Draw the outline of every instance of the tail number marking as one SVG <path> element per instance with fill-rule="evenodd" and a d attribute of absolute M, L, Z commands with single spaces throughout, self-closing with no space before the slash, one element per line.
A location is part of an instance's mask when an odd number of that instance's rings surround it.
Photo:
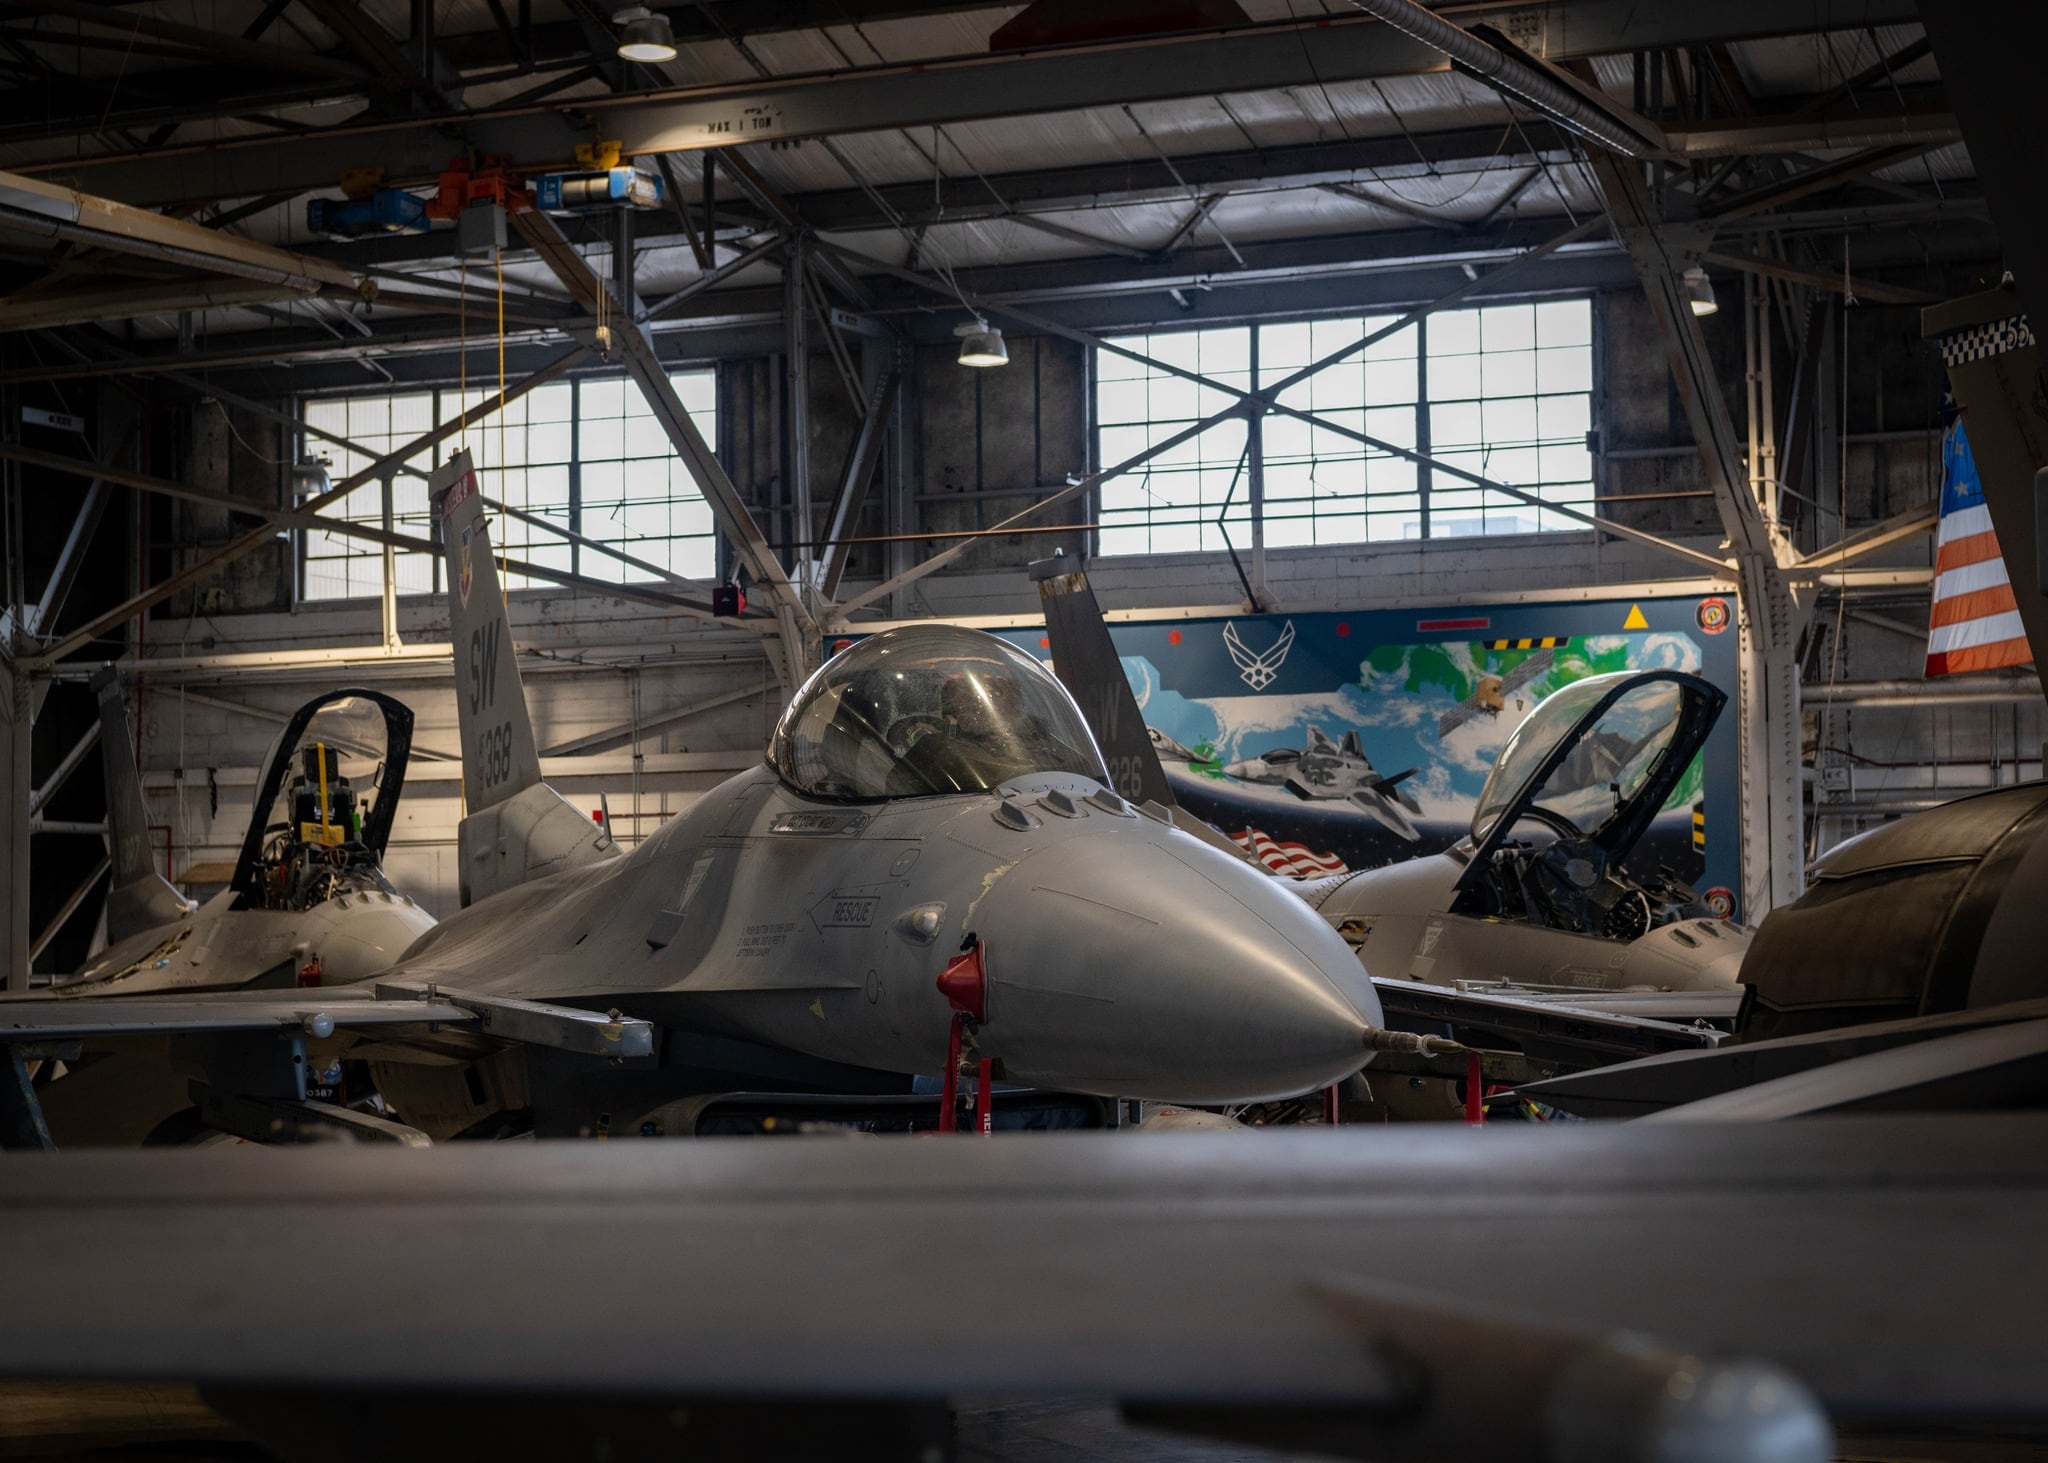
<path fill-rule="evenodd" d="M 472 714 L 493 706 L 495 701 L 495 678 L 503 619 L 495 619 L 472 631 L 469 662 L 470 693 L 469 702 Z"/>
<path fill-rule="evenodd" d="M 512 725 L 508 720 L 479 734 L 477 750 L 477 765 L 481 786 L 486 789 L 496 786 L 508 780 L 512 774 Z"/>

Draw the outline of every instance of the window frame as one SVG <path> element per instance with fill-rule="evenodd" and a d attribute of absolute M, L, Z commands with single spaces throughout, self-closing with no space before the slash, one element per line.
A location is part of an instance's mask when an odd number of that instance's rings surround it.
<path fill-rule="evenodd" d="M 584 469 L 592 464 L 663 460 L 655 457 L 584 457 L 583 398 L 585 385 L 620 381 L 627 391 L 627 422 L 646 410 L 629 376 L 621 372 L 575 373 L 560 383 L 569 392 L 568 462 L 544 464 L 566 468 L 567 487 L 564 505 L 536 511 L 550 515 L 566 511 L 568 529 L 579 536 L 658 563 L 661 555 L 636 550 L 635 544 L 668 545 L 702 541 L 708 555 L 700 577 L 710 580 L 721 574 L 731 555 L 723 533 L 713 517 L 706 533 L 677 534 L 655 539 L 633 539 L 618 533 L 605 533 L 611 523 L 585 525 Z M 436 382 L 414 385 L 296 394 L 292 402 L 300 461 L 308 460 L 323 451 L 336 455 L 350 450 L 306 429 L 307 412 L 310 405 L 420 396 L 430 397 L 432 425 L 440 423 L 461 406 L 462 390 L 455 382 Z M 376 587 L 362 593 L 318 594 L 309 593 L 309 566 L 323 562 L 340 562 L 358 555 L 310 555 L 311 528 L 301 528 L 293 533 L 294 604 L 350 604 L 373 600 L 382 594 L 381 549 L 374 545 L 365 557 L 379 564 Z M 708 383 L 708 407 L 713 420 L 703 424 L 701 412 L 693 412 L 715 453 L 723 449 L 725 372 L 720 363 L 669 366 L 671 380 L 697 376 Z M 638 572 L 573 540 L 558 540 L 568 554 L 569 572 L 593 578 L 608 578 L 607 570 L 617 568 L 621 585 L 661 582 Z M 442 555 L 427 555 L 429 589 L 398 588 L 400 598 L 432 598 L 445 592 Z M 352 521 L 382 524 L 383 485 L 374 479 L 359 486 L 346 502 L 353 503 L 359 495 L 378 502 L 378 508 Z M 453 436 L 418 453 L 431 470 L 445 462 L 460 445 Z M 673 476 L 680 468 L 671 465 L 671 483 L 665 502 L 704 501 L 694 490 L 680 490 Z M 510 585 L 511 592 L 546 586 L 530 581 Z M 488 434 L 492 418 L 486 417 L 472 429 Z M 397 549 L 402 560 L 422 551 Z M 393 473 L 392 484 L 409 474 Z M 475 398 L 478 388 L 472 384 L 468 393 Z M 665 458 L 674 464 L 672 451 Z"/>
<path fill-rule="evenodd" d="M 1557 506 L 1598 517 L 1599 459 L 1594 444 L 1593 416 L 1602 394 L 1602 356 L 1597 293 L 1572 292 L 1491 300 L 1423 315 L 1404 330 L 1413 330 L 1413 385 L 1411 401 L 1365 399 L 1359 429 L 1396 441 L 1362 415 L 1365 411 L 1413 411 L 1413 451 L 1437 462 L 1461 467 L 1555 502 Z M 1360 473 L 1359 491 L 1335 501 L 1327 512 L 1273 515 L 1275 454 L 1269 442 L 1263 456 L 1268 551 L 1308 547 L 1367 546 L 1472 537 L 1497 538 L 1586 531 L 1586 524 L 1469 484 L 1430 464 L 1410 463 L 1415 478 L 1412 535 L 1374 534 L 1373 496 L 1408 497 L 1407 490 L 1367 488 L 1364 476 L 1375 462 L 1403 463 L 1407 460 L 1345 439 L 1348 449 L 1341 453 L 1309 453 L 1310 473 L 1321 464 L 1337 464 Z M 1166 330 L 1138 327 L 1108 339 L 1153 356 L 1159 335 L 1248 331 L 1247 351 L 1257 382 L 1279 379 L 1296 367 L 1272 368 L 1265 334 L 1274 328 L 1299 327 L 1311 330 L 1319 323 L 1338 322 L 1372 330 L 1400 318 L 1395 311 L 1220 322 Z M 1160 508 L 1131 509 L 1104 498 L 1114 479 L 1092 487 L 1093 552 L 1100 556 L 1161 557 L 1217 551 L 1213 548 L 1150 548 Z M 1505 358 L 1514 352 L 1487 349 L 1481 332 L 1485 310 L 1531 309 L 1529 354 L 1536 368 L 1528 391 L 1487 392 L 1485 361 L 1491 356 Z M 1102 434 L 1122 428 L 1142 430 L 1154 442 L 1183 426 L 1179 417 L 1138 422 L 1104 421 L 1103 388 L 1127 380 L 1149 387 L 1168 376 L 1153 368 L 1138 366 L 1138 376 L 1105 375 L 1100 366 L 1113 353 L 1091 349 L 1088 377 L 1088 427 L 1096 472 L 1116 464 L 1136 448 L 1104 453 Z M 1529 439 L 1480 440 L 1448 449 L 1433 441 L 1440 407 L 1470 407 L 1485 433 L 1486 418 L 1525 401 L 1537 434 Z M 1442 352 L 1445 361 L 1470 356 L 1474 395 L 1433 396 L 1430 381 L 1434 360 L 1430 326 L 1453 317 L 1471 317 L 1480 348 L 1472 352 Z M 1582 385 L 1567 391 L 1543 391 L 1543 350 L 1584 350 Z M 1580 306 L 1585 318 L 1583 337 L 1552 346 L 1542 344 L 1543 306 Z M 1543 402 L 1552 400 L 1575 404 L 1562 409 L 1575 417 L 1577 401 L 1584 400 L 1585 437 L 1542 437 Z M 1538 466 L 1532 482 L 1489 471 L 1489 465 L 1502 453 L 1524 454 Z M 1584 452 L 1584 477 L 1545 477 L 1544 455 Z M 1140 552 L 1103 547 L 1105 530 L 1134 528 L 1147 533 L 1148 548 Z M 1272 523 L 1297 518 L 1310 524 L 1300 542 L 1273 543 Z M 1362 523 L 1357 536 L 1323 538 L 1317 530 L 1324 521 L 1355 517 Z M 1529 514 L 1534 522 L 1496 529 L 1486 526 L 1488 515 Z M 1275 413 L 1263 418 L 1267 435 L 1275 422 L 1298 423 L 1304 433 L 1316 430 L 1306 422 Z M 1477 532 L 1446 531 L 1474 511 L 1480 515 Z M 1234 437 L 1228 423 L 1219 423 L 1193 441 L 1221 434 Z M 1202 520 L 1197 536 L 1215 536 L 1213 516 Z M 1287 454 L 1286 470 L 1299 469 L 1298 454 Z M 1329 352 L 1310 347 L 1309 362 Z M 1236 527 L 1244 515 L 1233 510 L 1228 521 Z M 1358 363 L 1354 360 L 1329 369 L 1339 372 Z M 1245 502 L 1249 495 L 1242 484 L 1236 502 Z M 1390 517 L 1409 509 L 1376 510 Z M 1204 389 L 1189 381 L 1186 389 L 1200 393 Z M 1143 467 L 1124 476 L 1144 477 Z"/>

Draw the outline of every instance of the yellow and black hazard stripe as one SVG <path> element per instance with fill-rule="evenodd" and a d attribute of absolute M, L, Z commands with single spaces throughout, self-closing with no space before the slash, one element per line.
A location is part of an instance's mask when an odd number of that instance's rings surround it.
<path fill-rule="evenodd" d="M 1692 809 L 1692 846 L 1695 852 L 1704 852 L 1706 845 L 1706 817 L 1704 799 L 1695 802 Z"/>
<path fill-rule="evenodd" d="M 1565 646 L 1570 637 L 1551 636 L 1495 639 L 1482 642 L 1484 649 L 1494 651 L 1552 649 Z"/>

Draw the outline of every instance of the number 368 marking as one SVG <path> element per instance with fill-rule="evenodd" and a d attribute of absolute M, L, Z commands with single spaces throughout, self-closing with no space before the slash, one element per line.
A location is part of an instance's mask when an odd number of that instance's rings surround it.
<path fill-rule="evenodd" d="M 477 758 L 481 783 L 484 788 L 493 787 L 509 779 L 512 772 L 511 725 L 508 721 L 485 731 L 478 736 Z"/>

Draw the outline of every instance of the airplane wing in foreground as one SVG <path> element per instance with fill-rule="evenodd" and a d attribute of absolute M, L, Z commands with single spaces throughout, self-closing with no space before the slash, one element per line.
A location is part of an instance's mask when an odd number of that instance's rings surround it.
<path fill-rule="evenodd" d="M 36 1258 L 11 1270 L 0 1374 L 19 1379 L 192 1381 L 220 1397 L 333 1449 L 410 1407 L 417 1422 L 541 1417 L 589 1398 L 592 1435 L 631 1397 L 669 1398 L 657 1416 L 694 1429 L 732 1407 L 782 1428 L 845 1416 L 848 1403 L 944 1423 L 948 1395 L 1034 1400 L 1080 1392 L 1115 1399 L 1134 1420 L 1300 1452 L 1367 1458 L 1529 1457 L 1815 1463 L 1838 1454 L 1827 1425 L 1872 1436 L 1974 1426 L 2032 1432 L 2048 1421 L 2048 1336 L 2037 1315 L 2048 1277 L 2048 1116 L 2024 1113 L 1721 1125 L 1515 1124 L 1176 1134 L 1052 1134 L 1028 1141 L 481 1144 L 428 1161 L 366 1146 L 318 1145 L 237 1163 L 166 1151 L 0 1157 L 0 1252 Z M 746 1254 L 805 1257 L 802 1264 L 734 1264 Z"/>

